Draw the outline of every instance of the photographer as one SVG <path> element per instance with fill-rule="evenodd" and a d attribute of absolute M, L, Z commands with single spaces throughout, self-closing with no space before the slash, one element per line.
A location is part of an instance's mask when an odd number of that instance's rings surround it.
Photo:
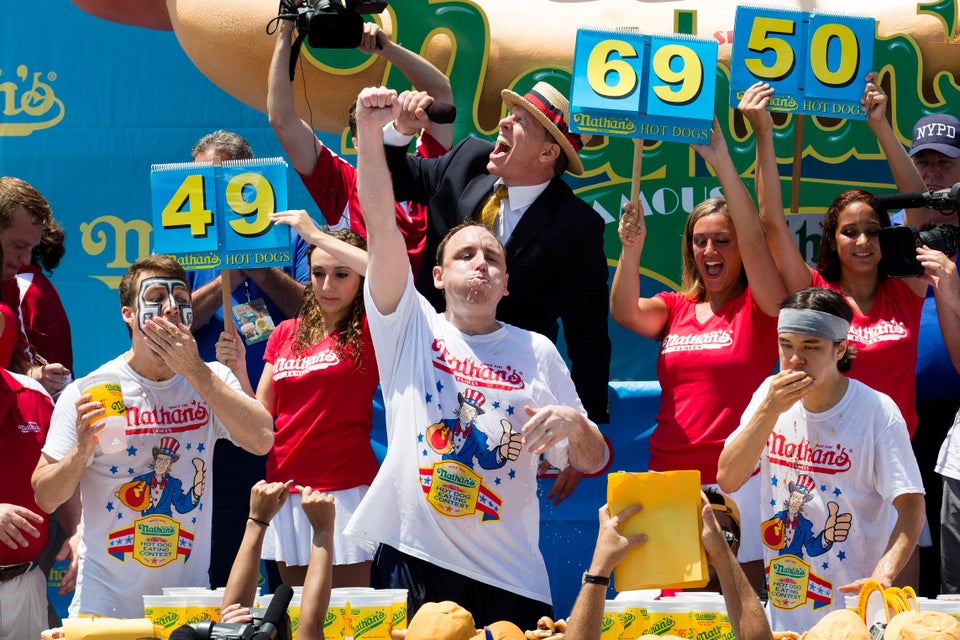
<path fill-rule="evenodd" d="M 289 160 L 313 198 L 330 229 L 346 228 L 366 238 L 366 225 L 358 203 L 355 168 L 323 145 L 315 135 L 311 126 L 300 118 L 295 111 L 293 87 L 289 79 L 291 42 L 295 29 L 294 21 L 278 20 L 277 39 L 269 71 L 267 104 L 269 121 Z M 453 97 L 449 79 L 427 60 L 395 43 L 374 23 L 368 22 L 363 24 L 363 37 L 358 49 L 365 53 L 378 55 L 397 67 L 412 84 L 438 102 L 452 103 Z M 395 208 L 397 222 L 405 239 L 408 255 L 416 273 L 421 260 L 426 229 L 426 207 L 413 203 L 396 203 Z M 453 125 L 433 123 L 428 132 L 423 130 L 417 152 L 424 157 L 435 157 L 445 154 L 452 144 Z M 356 125 L 353 105 L 347 114 L 353 147 L 357 148 Z M 415 133 L 418 129 L 414 127 L 409 133 Z"/>
<path fill-rule="evenodd" d="M 960 408 L 960 378 L 951 361 L 944 338 L 946 329 L 941 332 L 935 288 L 928 288 L 923 303 L 919 330 L 916 375 L 916 401 L 917 427 L 912 443 L 926 490 L 926 513 L 932 539 L 932 546 L 922 546 L 920 556 L 920 594 L 931 597 L 941 591 L 940 571 L 939 532 L 941 497 L 941 480 L 934 468 L 937 463 L 937 453 Z M 912 164 L 922 179 L 924 188 L 932 192 L 947 189 L 960 182 L 960 120 L 948 114 L 933 114 L 922 118 L 914 125 L 909 155 Z M 922 229 L 959 224 L 956 208 L 927 209 L 928 219 L 917 226 Z M 903 224 L 902 214 L 898 212 L 890 217 L 893 224 Z M 891 170 L 896 178 L 900 169 L 891 160 Z M 921 189 L 901 188 L 901 191 L 917 191 Z M 888 151 L 888 158 L 897 157 Z"/>

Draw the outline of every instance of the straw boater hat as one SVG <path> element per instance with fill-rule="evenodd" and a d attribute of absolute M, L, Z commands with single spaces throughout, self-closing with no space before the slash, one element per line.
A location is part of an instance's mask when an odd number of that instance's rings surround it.
<path fill-rule="evenodd" d="M 574 133 L 569 130 L 569 104 L 567 98 L 547 82 L 540 81 L 523 96 L 507 89 L 502 90 L 501 97 L 508 110 L 514 106 L 521 106 L 532 114 L 546 129 L 562 148 L 568 160 L 568 171 L 575 175 L 581 175 L 584 169 L 578 153 L 589 140 L 591 136 Z"/>

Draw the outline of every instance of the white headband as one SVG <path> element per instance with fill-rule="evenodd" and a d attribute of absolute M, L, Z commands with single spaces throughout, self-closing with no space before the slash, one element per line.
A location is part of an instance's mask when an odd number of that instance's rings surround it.
<path fill-rule="evenodd" d="M 807 309 L 786 308 L 780 310 L 778 321 L 778 333 L 789 332 L 815 336 L 837 342 L 848 339 L 849 322 L 842 318 L 829 313 L 817 310 Z"/>

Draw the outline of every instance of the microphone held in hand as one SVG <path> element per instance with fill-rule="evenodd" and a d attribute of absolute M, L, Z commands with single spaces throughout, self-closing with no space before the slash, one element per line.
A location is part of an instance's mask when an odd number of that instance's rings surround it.
<path fill-rule="evenodd" d="M 293 590 L 289 585 L 281 584 L 277 588 L 264 616 L 262 624 L 255 636 L 253 636 L 253 640 L 285 640 L 290 636 L 285 632 L 289 627 L 289 618 L 287 614 L 287 610 L 294 594 Z"/>
<path fill-rule="evenodd" d="M 456 116 L 456 108 L 453 104 L 442 102 L 434 102 L 425 109 L 427 115 L 434 124 L 445 124 L 454 123 Z"/>
<path fill-rule="evenodd" d="M 919 192 L 917 193 L 901 193 L 875 196 L 873 200 L 873 205 L 876 209 L 889 211 L 893 210 L 909 208 L 919 208 L 927 206 L 929 194 L 925 192 Z"/>

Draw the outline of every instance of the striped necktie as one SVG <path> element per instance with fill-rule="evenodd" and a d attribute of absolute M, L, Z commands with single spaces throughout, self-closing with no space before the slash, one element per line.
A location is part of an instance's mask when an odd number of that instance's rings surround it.
<path fill-rule="evenodd" d="M 493 229 L 495 221 L 500 212 L 501 202 L 508 197 L 508 189 L 505 185 L 501 184 L 489 198 L 485 204 L 481 211 L 481 220 L 488 228 Z"/>

